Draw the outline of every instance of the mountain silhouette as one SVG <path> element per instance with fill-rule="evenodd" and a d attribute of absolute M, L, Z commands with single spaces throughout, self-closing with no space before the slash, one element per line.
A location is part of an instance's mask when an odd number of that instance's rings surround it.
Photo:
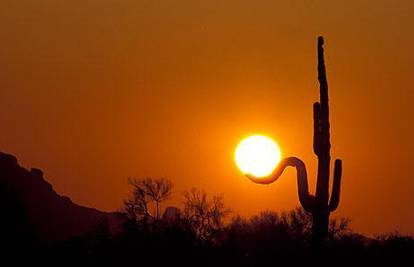
<path fill-rule="evenodd" d="M 71 201 L 69 197 L 59 195 L 53 188 L 51 184 L 46 181 L 41 170 L 34 168 L 28 170 L 20 166 L 15 156 L 0 152 L 0 205 L 3 215 L 2 229 L 13 229 L 17 233 L 25 233 L 30 232 L 36 240 L 51 241 L 57 241 L 83 235 L 93 230 L 102 225 L 108 226 L 109 231 L 116 231 L 118 213 L 103 212 L 96 209 L 79 205 Z"/>

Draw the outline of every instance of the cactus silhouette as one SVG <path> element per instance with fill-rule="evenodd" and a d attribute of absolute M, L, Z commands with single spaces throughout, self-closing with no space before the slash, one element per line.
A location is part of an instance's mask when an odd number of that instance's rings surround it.
<path fill-rule="evenodd" d="M 290 166 L 296 168 L 299 200 L 304 209 L 312 214 L 313 222 L 312 234 L 315 243 L 322 243 L 326 238 L 328 234 L 329 220 L 330 213 L 334 211 L 339 205 L 341 181 L 342 169 L 342 162 L 339 158 L 335 161 L 333 179 L 332 193 L 329 199 L 330 160 L 331 162 L 330 150 L 331 146 L 330 141 L 330 127 L 329 116 L 328 93 L 328 87 L 324 57 L 324 51 L 323 47 L 324 43 L 323 37 L 318 37 L 317 49 L 318 59 L 318 79 L 320 86 L 320 101 L 314 103 L 313 108 L 314 128 L 313 149 L 318 159 L 318 168 L 316 189 L 315 196 L 309 193 L 306 167 L 303 161 L 295 157 L 283 158 L 271 176 L 263 178 L 257 178 L 251 175 L 247 175 L 252 181 L 262 184 L 268 184 L 273 182 L 279 178 L 285 169 Z"/>

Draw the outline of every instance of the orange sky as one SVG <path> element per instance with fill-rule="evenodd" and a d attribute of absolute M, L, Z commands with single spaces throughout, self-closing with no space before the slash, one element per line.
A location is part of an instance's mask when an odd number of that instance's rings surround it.
<path fill-rule="evenodd" d="M 414 233 L 414 178 L 412 173 L 414 145 L 414 119 L 412 79 L 414 71 L 414 4 L 410 1 L 330 1 L 310 0 L 296 1 L 254 0 L 203 1 L 75 0 L 3 0 L 0 12 L 0 100 L 1 150 L 16 155 L 25 167 L 40 167 L 58 192 L 69 196 L 76 202 L 106 210 L 119 208 L 128 191 L 127 177 L 164 176 L 174 181 L 177 200 L 183 190 L 195 187 L 223 194 L 227 203 L 235 212 L 250 215 L 264 209 L 287 210 L 299 205 L 293 170 L 289 170 L 281 179 L 269 186 L 254 184 L 240 174 L 233 161 L 234 149 L 240 139 L 251 133 L 266 133 L 277 140 L 285 156 L 299 156 L 306 162 L 313 191 L 316 161 L 312 151 L 312 103 L 318 99 L 318 86 L 316 76 L 316 36 L 322 34 L 326 39 L 326 55 L 330 88 L 333 158 L 340 157 L 344 162 L 342 199 L 337 214 L 350 217 L 355 230 L 368 234 L 397 230 L 407 233 Z"/>

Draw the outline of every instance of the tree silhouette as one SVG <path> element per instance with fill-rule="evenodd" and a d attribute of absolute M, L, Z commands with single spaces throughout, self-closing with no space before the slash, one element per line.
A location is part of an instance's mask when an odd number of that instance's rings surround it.
<path fill-rule="evenodd" d="M 184 203 L 184 216 L 199 239 L 203 241 L 214 241 L 215 235 L 223 226 L 223 219 L 230 213 L 229 209 L 225 207 L 222 196 L 213 196 L 210 200 L 204 191 L 194 188 L 189 191 L 185 191 L 183 195 L 185 200 Z"/>
<path fill-rule="evenodd" d="M 172 182 L 164 178 L 146 178 L 142 179 L 129 179 L 129 183 L 133 188 L 132 196 L 124 202 L 124 209 L 127 215 L 131 219 L 136 220 L 146 220 L 150 218 L 157 220 L 161 219 L 160 212 L 160 206 L 162 202 L 170 198 L 172 193 L 173 186 Z M 154 202 L 155 208 L 155 212 L 151 213 L 149 209 L 149 204 Z"/>

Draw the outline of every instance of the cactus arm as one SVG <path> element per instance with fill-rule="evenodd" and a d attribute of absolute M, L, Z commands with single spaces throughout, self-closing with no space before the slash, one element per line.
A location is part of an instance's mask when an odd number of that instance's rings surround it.
<path fill-rule="evenodd" d="M 314 152 L 317 156 L 318 155 L 320 154 L 321 140 L 320 118 L 320 104 L 319 102 L 315 102 L 313 106 L 314 124 L 314 139 L 313 146 Z"/>
<path fill-rule="evenodd" d="M 309 194 L 308 183 L 306 168 L 305 164 L 299 158 L 293 157 L 289 157 L 283 159 L 278 165 L 274 172 L 270 176 L 266 177 L 258 178 L 250 174 L 245 174 L 249 179 L 256 183 L 263 184 L 269 184 L 277 180 L 282 174 L 285 169 L 290 166 L 296 168 L 297 172 L 297 179 L 299 200 L 302 206 L 306 211 L 311 212 L 313 205 L 314 197 Z"/>
<path fill-rule="evenodd" d="M 251 174 L 245 174 L 245 176 L 249 178 L 252 181 L 259 184 L 270 184 L 277 180 L 283 173 L 285 169 L 289 166 L 288 158 L 283 158 L 279 163 L 276 168 L 271 175 L 263 177 L 257 177 Z"/>
<path fill-rule="evenodd" d="M 340 159 L 336 159 L 334 169 L 333 184 L 331 197 L 329 203 L 329 211 L 331 212 L 335 211 L 339 204 L 340 198 L 341 183 L 342 171 L 342 162 Z"/>

